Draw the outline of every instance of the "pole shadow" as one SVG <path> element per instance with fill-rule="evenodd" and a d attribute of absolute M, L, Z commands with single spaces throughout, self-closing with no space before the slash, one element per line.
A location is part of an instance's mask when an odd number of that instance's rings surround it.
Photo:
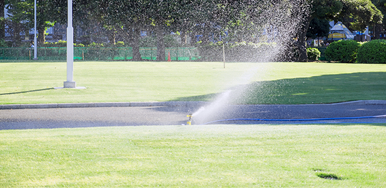
<path fill-rule="evenodd" d="M 9 95 L 20 94 L 27 93 L 36 92 L 43 91 L 52 90 L 55 88 L 45 88 L 43 89 L 30 90 L 26 91 L 15 92 L 7 93 L 0 93 L 0 96 L 5 95 Z"/>

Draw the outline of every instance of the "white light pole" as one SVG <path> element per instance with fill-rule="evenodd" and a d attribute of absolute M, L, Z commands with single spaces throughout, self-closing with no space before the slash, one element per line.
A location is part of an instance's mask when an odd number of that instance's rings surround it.
<path fill-rule="evenodd" d="M 68 0 L 68 18 L 67 37 L 67 81 L 64 82 L 64 88 L 76 88 L 76 84 L 74 80 L 73 82 L 73 36 L 72 17 L 72 0 Z"/>
<path fill-rule="evenodd" d="M 33 60 L 37 60 L 38 59 L 37 56 L 37 42 L 36 31 L 37 33 L 36 27 L 37 23 L 36 25 L 36 0 L 34 0 L 34 56 Z"/>

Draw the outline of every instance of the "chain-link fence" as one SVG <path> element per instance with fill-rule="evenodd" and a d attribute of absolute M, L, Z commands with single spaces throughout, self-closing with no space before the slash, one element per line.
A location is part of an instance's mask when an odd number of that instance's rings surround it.
<path fill-rule="evenodd" d="M 132 47 L 74 47 L 74 60 L 131 60 L 133 57 Z M 193 47 L 173 47 L 165 49 L 165 60 L 167 60 L 170 53 L 170 59 L 174 61 L 185 61 L 196 60 L 200 58 L 197 48 Z M 0 48 L 0 59 L 5 60 L 32 60 L 34 56 L 34 48 Z M 67 47 L 38 47 L 37 52 L 39 60 L 66 60 Z M 142 59 L 149 60 L 156 60 L 157 52 L 157 47 L 141 47 L 140 52 Z"/>

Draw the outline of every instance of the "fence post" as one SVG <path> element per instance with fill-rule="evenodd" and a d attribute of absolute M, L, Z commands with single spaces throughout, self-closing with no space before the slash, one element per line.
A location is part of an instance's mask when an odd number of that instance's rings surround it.
<path fill-rule="evenodd" d="M 152 53 L 153 55 L 152 51 L 153 53 L 153 47 L 150 48 L 150 54 L 151 52 L 150 56 L 151 54 L 151 61 L 153 61 Z"/>
<path fill-rule="evenodd" d="M 129 47 L 124 47 L 124 61 L 127 61 L 127 48 Z"/>
<path fill-rule="evenodd" d="M 179 48 L 177 44 L 177 51 L 176 53 L 177 59 L 175 60 L 179 61 Z"/>
<path fill-rule="evenodd" d="M 191 47 L 187 49 L 189 53 L 189 61 L 192 61 L 191 48 Z"/>

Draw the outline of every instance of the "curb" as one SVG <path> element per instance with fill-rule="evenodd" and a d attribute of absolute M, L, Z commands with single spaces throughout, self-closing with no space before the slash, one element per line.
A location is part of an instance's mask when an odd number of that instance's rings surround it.
<path fill-rule="evenodd" d="M 152 107 L 156 106 L 177 107 L 198 107 L 203 106 L 209 104 L 209 102 L 199 101 L 170 101 L 166 102 L 126 102 L 128 103 L 122 102 L 98 103 L 62 103 L 56 104 L 58 103 L 48 104 L 18 104 L 4 105 L 0 105 L 0 110 L 19 109 L 33 109 L 56 108 L 81 108 L 104 107 Z M 386 105 L 386 100 L 360 100 L 356 101 L 353 101 L 337 103 L 327 104 L 298 104 L 301 105 Z M 291 105 L 279 105 L 282 106 L 293 106 Z M 262 105 L 255 105 L 258 106 L 264 106 Z"/>
<path fill-rule="evenodd" d="M 347 102 L 335 103 L 333 104 L 337 104 L 352 105 L 386 105 L 386 100 L 359 100 L 357 101 L 351 101 Z"/>
<path fill-rule="evenodd" d="M 205 105 L 208 102 L 196 101 L 171 101 L 169 102 L 129 102 L 127 103 L 123 102 L 113 103 L 115 102 L 107 103 L 65 103 L 55 104 L 57 103 L 51 104 L 18 104 L 4 105 L 0 105 L 0 110 L 19 109 L 33 109 L 56 108 L 81 108 L 104 107 L 152 107 L 156 106 L 179 107 L 196 107 Z"/>

